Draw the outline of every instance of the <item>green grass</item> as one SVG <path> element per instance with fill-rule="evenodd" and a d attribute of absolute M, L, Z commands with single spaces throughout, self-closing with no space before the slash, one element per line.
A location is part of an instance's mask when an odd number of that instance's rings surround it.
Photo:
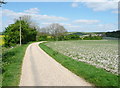
<path fill-rule="evenodd" d="M 96 86 L 102 86 L 102 87 L 104 86 L 105 88 L 109 87 L 107 88 L 113 88 L 114 85 L 114 87 L 118 86 L 118 76 L 104 70 L 100 68 L 96 68 L 95 66 L 90 65 L 83 62 L 79 62 L 71 58 L 64 55 L 53 50 L 47 46 L 46 47 L 45 43 L 43 43 L 39 45 L 44 51 L 52 57 L 58 62 L 71 71 L 77 75 L 83 78 L 87 81 L 95 85 Z"/>
<path fill-rule="evenodd" d="M 24 44 L 26 45 L 19 46 L 13 47 L 15 48 L 10 48 L 2 52 L 2 65 L 3 63 L 2 68 L 2 75 L 3 77 L 2 82 L 2 86 L 18 86 L 19 84 L 21 72 L 22 63 L 23 59 L 26 49 L 29 44 Z"/>

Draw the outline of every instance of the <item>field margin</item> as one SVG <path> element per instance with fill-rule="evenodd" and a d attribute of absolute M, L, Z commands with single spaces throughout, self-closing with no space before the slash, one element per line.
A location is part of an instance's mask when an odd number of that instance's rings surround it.
<path fill-rule="evenodd" d="M 18 86 L 19 85 L 21 73 L 22 65 L 25 53 L 27 48 L 30 43 L 26 44 L 24 44 L 21 46 L 18 45 L 13 48 L 10 48 L 2 52 L 2 86 L 4 87 L 9 86 L 7 87 L 12 86 Z"/>
<path fill-rule="evenodd" d="M 72 72 L 79 76 L 80 77 L 84 78 L 85 80 L 95 85 L 96 86 L 98 86 L 106 88 L 111 88 L 115 87 L 114 88 L 118 87 L 118 76 L 106 71 L 106 70 L 100 68 L 96 68 L 95 66 L 90 65 L 83 62 L 79 62 L 71 58 L 60 53 L 56 51 L 55 51 L 49 47 L 44 44 L 46 43 L 42 43 L 38 45 L 49 55 L 55 59 L 55 60 L 68 69 Z"/>

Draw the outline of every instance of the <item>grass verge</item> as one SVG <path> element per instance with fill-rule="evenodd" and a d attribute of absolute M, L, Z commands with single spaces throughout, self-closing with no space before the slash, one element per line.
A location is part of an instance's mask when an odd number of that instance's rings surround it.
<path fill-rule="evenodd" d="M 77 75 L 83 78 L 87 81 L 95 85 L 96 86 L 107 88 L 111 88 L 116 87 L 114 88 L 118 87 L 118 76 L 106 71 L 105 70 L 100 68 L 96 68 L 95 66 L 90 65 L 83 62 L 79 62 L 73 59 L 62 54 L 57 52 L 45 45 L 45 43 L 41 43 L 39 46 L 48 54 L 52 57 L 58 62 L 71 71 Z"/>
<path fill-rule="evenodd" d="M 2 86 L 18 86 L 19 84 L 21 72 L 23 58 L 27 47 L 29 44 L 24 44 L 26 45 L 18 46 L 17 46 L 13 48 L 8 49 L 2 52 L 2 77 L 3 75 L 2 82 Z"/>

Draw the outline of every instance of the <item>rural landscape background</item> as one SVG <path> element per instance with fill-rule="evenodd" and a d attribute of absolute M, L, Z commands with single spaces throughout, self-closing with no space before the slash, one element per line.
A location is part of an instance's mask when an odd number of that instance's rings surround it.
<path fill-rule="evenodd" d="M 105 87 L 111 88 L 115 87 L 116 88 L 120 85 L 119 74 L 119 70 L 118 72 L 119 64 L 118 66 L 119 61 L 118 56 L 119 58 L 118 49 L 119 45 L 120 31 L 118 25 L 119 3 L 116 1 L 102 0 L 98 2 L 82 2 L 78 1 L 68 2 L 10 2 L 4 3 L 0 8 L 2 8 L 0 12 L 2 20 L 2 26 L 0 30 L 0 37 L 1 57 L 2 61 L 1 62 L 2 71 L 0 75 L 1 81 L 1 86 L 19 86 L 22 72 L 22 68 L 25 55 L 26 50 L 27 51 L 28 47 L 37 42 L 39 42 L 38 46 L 43 50 L 56 61 L 73 73 L 80 77 L 84 79 L 95 86 Z M 38 51 L 37 48 L 34 52 Z M 40 42 L 45 41 L 42 43 Z"/>

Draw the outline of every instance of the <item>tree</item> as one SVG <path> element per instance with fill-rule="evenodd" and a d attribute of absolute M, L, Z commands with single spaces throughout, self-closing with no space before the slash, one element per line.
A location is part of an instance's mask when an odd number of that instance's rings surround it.
<path fill-rule="evenodd" d="M 67 40 L 79 40 L 80 38 L 80 36 L 79 35 L 75 35 L 72 34 L 64 36 L 64 39 Z"/>
<path fill-rule="evenodd" d="M 47 36 L 51 36 L 51 39 L 49 40 L 54 40 L 52 39 L 57 40 L 63 40 L 64 39 L 64 35 L 67 31 L 65 28 L 57 23 L 54 23 L 46 27 L 40 29 L 39 32 L 40 32 L 38 36 L 39 38 L 39 36 L 44 36 L 42 35 L 46 36 L 47 34 Z M 41 35 L 40 35 L 40 34 L 41 34 Z"/>
<path fill-rule="evenodd" d="M 32 24 L 30 24 L 28 19 L 26 20 L 27 19 L 23 19 L 25 16 L 20 17 L 22 18 L 21 20 L 17 19 L 14 24 L 9 25 L 5 30 L 4 33 L 5 37 L 4 38 L 5 42 L 5 46 L 8 47 L 13 46 L 17 44 L 19 44 L 20 40 L 19 36 L 20 38 L 19 32 L 20 34 L 20 28 L 19 30 L 20 26 L 20 21 L 21 23 L 21 31 L 22 43 L 24 43 L 24 44 L 29 42 L 30 41 L 35 41 L 36 40 L 36 36 L 37 32 L 35 27 L 31 27 L 30 25 Z"/>
<path fill-rule="evenodd" d="M 54 40 L 58 40 L 59 37 L 64 35 L 66 31 L 67 33 L 67 30 L 62 26 L 57 23 L 52 23 L 54 24 L 49 25 L 46 29 L 50 35 L 51 35 L 56 39 Z"/>
<path fill-rule="evenodd" d="M 0 0 L 0 6 L 1 8 L 2 4 L 6 4 L 7 3 L 3 1 L 5 0 Z"/>
<path fill-rule="evenodd" d="M 41 28 L 39 31 L 40 33 L 45 34 L 49 34 L 49 32 L 47 28 Z"/>
<path fill-rule="evenodd" d="M 47 28 L 49 32 L 49 34 L 51 34 L 55 36 L 57 36 L 65 33 L 66 32 L 68 31 L 62 26 L 57 23 L 54 23 L 49 26 Z"/>
<path fill-rule="evenodd" d="M 120 38 L 120 30 L 116 30 L 118 31 L 106 32 L 106 37 L 111 37 Z"/>

